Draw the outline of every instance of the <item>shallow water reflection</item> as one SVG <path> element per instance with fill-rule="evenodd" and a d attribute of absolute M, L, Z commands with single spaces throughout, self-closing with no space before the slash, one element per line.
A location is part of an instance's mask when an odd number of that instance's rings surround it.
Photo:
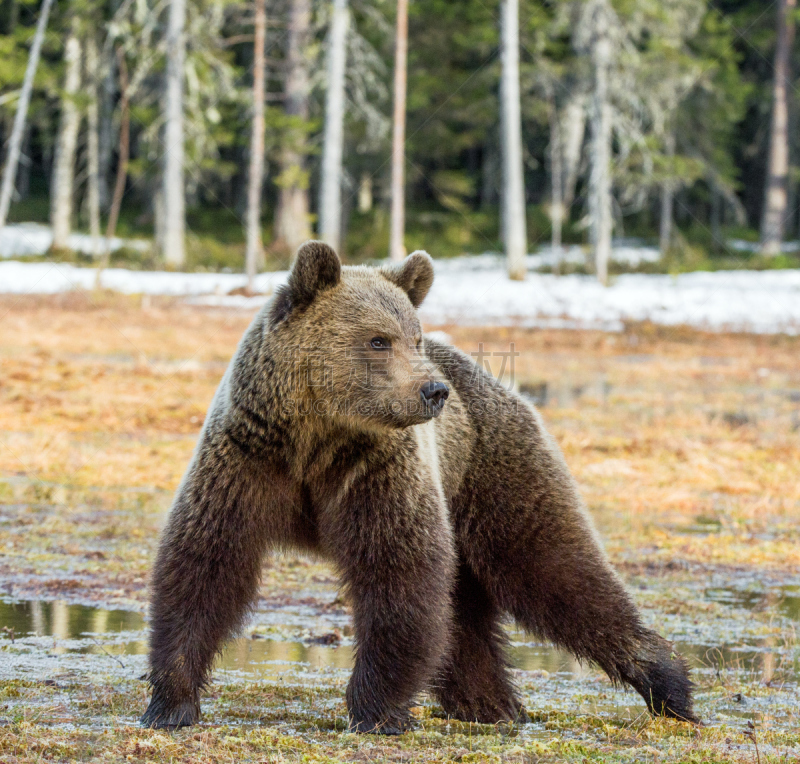
<path fill-rule="evenodd" d="M 145 619 L 140 613 L 120 610 L 109 610 L 59 601 L 49 602 L 28 601 L 24 602 L 0 602 L 0 629 L 5 629 L 6 636 L 21 640 L 28 636 L 55 637 L 50 653 L 56 654 L 75 653 L 126 655 L 146 655 L 148 650 Z M 216 669 L 229 670 L 270 678 L 303 664 L 312 669 L 351 669 L 353 660 L 353 649 L 348 640 L 333 646 L 278 639 L 241 637 L 230 642 L 217 662 Z M 530 642 L 524 632 L 511 632 L 510 656 L 515 667 L 528 671 L 543 671 L 564 676 L 579 676 L 586 670 L 571 656 L 546 645 Z"/>
<path fill-rule="evenodd" d="M 25 602 L 0 602 L 0 626 L 6 638 L 24 641 L 26 637 L 54 637 L 49 654 L 103 654 L 115 656 L 146 655 L 148 651 L 145 619 L 140 613 L 120 610 L 109 610 L 59 601 L 50 602 L 29 601 Z M 314 639 L 264 638 L 254 632 L 253 637 L 241 637 L 230 642 L 216 663 L 216 669 L 265 678 L 273 678 L 290 670 L 350 670 L 353 660 L 353 648 L 350 640 L 336 636 L 334 645 L 314 644 Z M 734 671 L 742 676 L 768 683 L 778 676 L 784 681 L 797 681 L 800 671 L 798 653 L 768 637 L 757 641 L 741 640 L 735 644 L 721 642 L 715 645 L 693 642 L 683 637 L 676 644 L 696 670 L 720 673 Z M 567 653 L 532 640 L 523 631 L 509 630 L 511 663 L 518 669 L 574 679 L 586 674 L 588 669 Z M 765 594 L 716 589 L 708 591 L 708 598 L 738 607 L 757 607 L 764 601 Z M 794 613 L 800 598 L 791 591 L 773 595 L 770 604 L 774 606 L 776 597 L 782 597 L 787 613 Z M 295 612 L 287 609 L 283 614 L 287 623 L 298 616 Z M 273 623 L 281 621 L 281 612 L 271 612 L 268 619 Z M 307 624 L 310 616 L 303 614 L 302 623 Z"/>

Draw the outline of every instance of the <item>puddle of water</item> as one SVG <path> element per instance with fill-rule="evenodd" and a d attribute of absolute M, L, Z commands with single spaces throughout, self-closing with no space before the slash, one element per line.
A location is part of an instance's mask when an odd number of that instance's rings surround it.
<path fill-rule="evenodd" d="M 773 587 L 766 590 L 738 589 L 727 587 L 714 587 L 705 589 L 705 598 L 710 600 L 741 609 L 757 611 L 771 609 L 792 620 L 800 621 L 800 585 L 787 585 L 785 586 Z"/>
<path fill-rule="evenodd" d="M 216 669 L 265 678 L 274 678 L 287 671 L 299 669 L 351 669 L 353 660 L 352 640 L 338 635 L 350 633 L 346 616 L 321 617 L 308 606 L 290 607 L 286 606 L 257 614 L 261 630 L 231 641 L 218 660 Z M 13 635 L 18 644 L 33 644 L 32 638 L 53 637 L 52 642 L 47 642 L 49 655 L 80 654 L 103 654 L 113 656 L 146 656 L 148 651 L 145 619 L 140 613 L 121 610 L 110 610 L 62 602 L 27 601 L 23 602 L 0 602 L 0 626 L 7 641 Z M 796 681 L 800 675 L 798 660 L 793 650 L 774 644 L 774 639 L 752 640 L 742 636 L 734 642 L 708 641 L 708 635 L 697 630 L 697 641 L 693 642 L 685 632 L 677 637 L 678 646 L 699 670 L 736 670 L 768 681 L 778 672 L 784 680 Z M 590 671 L 567 653 L 531 640 L 524 632 L 510 629 L 509 659 L 516 668 L 526 672 L 543 672 L 566 679 L 577 679 Z M 800 586 L 788 586 L 762 592 L 717 588 L 707 588 L 705 598 L 737 608 L 753 609 L 778 606 L 783 615 L 800 620 Z M 337 645 L 313 644 L 321 637 L 312 637 L 310 627 L 320 625 L 338 627 Z"/>
<path fill-rule="evenodd" d="M 23 602 L 0 602 L 0 626 L 8 640 L 12 633 L 18 643 L 25 644 L 30 637 L 54 637 L 48 650 L 51 655 L 78 654 L 103 654 L 115 656 L 147 655 L 148 649 L 144 617 L 139 613 L 120 610 L 108 610 L 58 601 L 50 602 L 27 601 Z M 352 644 L 346 636 L 340 644 L 332 646 L 287 638 L 282 639 L 264 638 L 257 631 L 252 638 L 243 637 L 231 640 L 216 664 L 216 670 L 239 672 L 264 678 L 273 678 L 289 670 L 304 666 L 316 669 L 351 669 L 353 662 Z M 514 666 L 525 671 L 544 671 L 564 677 L 574 678 L 586 673 L 586 668 L 569 655 L 553 648 L 530 641 L 523 632 L 511 632 L 510 655 Z M 309 608 L 280 608 L 278 613 L 262 614 L 261 623 L 292 622 L 301 626 L 307 626 Z"/>
<path fill-rule="evenodd" d="M 14 638 L 18 645 L 47 645 L 49 655 L 86 654 L 120 656 L 146 656 L 148 652 L 147 635 L 144 617 L 140 613 L 120 610 L 108 610 L 58 601 L 52 602 L 27 601 L 23 602 L 0 602 L 0 629 L 13 630 Z M 231 641 L 216 664 L 218 670 L 235 671 L 267 678 L 272 678 L 300 665 L 318 668 L 333 668 L 350 669 L 352 665 L 352 648 L 348 645 L 330 647 L 299 642 L 268 639 L 239 638 Z M 52 641 L 33 640 L 33 638 L 52 637 Z M 10 639 L 10 632 L 4 630 L 5 639 Z"/>

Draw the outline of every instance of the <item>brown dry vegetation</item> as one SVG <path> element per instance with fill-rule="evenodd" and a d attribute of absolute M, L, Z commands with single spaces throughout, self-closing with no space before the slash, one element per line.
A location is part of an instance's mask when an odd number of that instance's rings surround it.
<path fill-rule="evenodd" d="M 777 579 L 800 572 L 800 338 L 718 335 L 637 325 L 621 333 L 441 327 L 466 352 L 484 351 L 495 373 L 509 373 L 508 351 L 513 349 L 515 382 L 525 389 L 548 389 L 543 414 L 576 476 L 616 566 L 643 590 L 655 578 L 669 581 L 646 601 L 653 612 L 711 618 L 715 605 L 689 606 L 668 589 L 723 571 Z M 155 299 L 143 306 L 140 298 L 72 294 L 50 298 L 0 298 L 0 506 L 7 508 L 0 529 L 0 584 L 12 597 L 92 600 L 117 607 L 144 609 L 147 574 L 163 513 L 187 463 L 209 401 L 250 315 L 241 312 L 194 308 L 175 300 Z M 513 731 L 449 726 L 420 708 L 420 729 L 398 741 L 377 741 L 343 734 L 311 717 L 287 730 L 273 728 L 275 713 L 256 715 L 256 726 L 238 727 L 235 718 L 249 718 L 241 688 L 220 691 L 223 726 L 169 736 L 114 723 L 131 690 L 122 688 L 93 706 L 98 726 L 63 728 L 35 706 L 48 688 L 0 683 L 0 697 L 31 697 L 31 711 L 0 726 L 0 761 L 497 761 L 756 761 L 751 739 L 716 728 L 697 731 L 685 725 L 641 719 L 610 724 L 585 716 L 545 715 L 540 721 L 550 737 L 517 739 Z M 279 564 L 267 570 L 262 593 L 268 603 L 309 589 L 322 566 Z M 761 760 L 788 761 L 800 751 L 797 734 L 766 730 Z M 129 703 L 143 705 L 140 687 Z M 326 716 L 344 713 L 337 705 Z"/>

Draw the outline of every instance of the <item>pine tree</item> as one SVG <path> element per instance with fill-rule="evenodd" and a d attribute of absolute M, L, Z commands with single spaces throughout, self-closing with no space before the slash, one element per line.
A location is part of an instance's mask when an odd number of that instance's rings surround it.
<path fill-rule="evenodd" d="M 288 129 L 281 157 L 281 174 L 276 180 L 279 190 L 275 221 L 276 239 L 293 252 L 305 241 L 311 237 L 309 210 L 309 173 L 305 166 L 307 124 L 309 117 L 309 69 L 308 50 L 311 20 L 311 0 L 290 0 L 284 106 L 284 112 Z"/>
<path fill-rule="evenodd" d="M 503 157 L 503 188 L 502 199 L 504 240 L 506 251 L 508 273 L 511 279 L 520 280 L 525 279 L 527 246 L 525 193 L 523 174 L 519 72 L 519 11 L 518 0 L 503 0 L 501 8 L 501 53 L 502 67 L 500 112 L 501 116 L 501 145 Z"/>
<path fill-rule="evenodd" d="M 779 0 L 777 7 L 777 41 L 774 64 L 773 103 L 771 120 L 767 175 L 764 206 L 761 225 L 761 252 L 769 257 L 780 253 L 785 219 L 788 205 L 789 143 L 788 91 L 791 86 L 790 56 L 794 35 L 794 13 L 797 0 Z"/>
<path fill-rule="evenodd" d="M 170 0 L 168 16 L 167 43 L 167 59 L 164 102 L 163 186 L 164 216 L 163 258 L 170 266 L 181 267 L 185 262 L 185 191 L 184 168 L 184 75 L 186 43 L 185 33 L 186 0 Z"/>
<path fill-rule="evenodd" d="M 264 168 L 264 148 L 265 64 L 266 10 L 266 0 L 255 0 L 252 98 L 253 106 L 250 147 L 250 161 L 248 179 L 248 190 L 246 236 L 246 269 L 249 291 L 253 291 L 254 280 L 259 262 L 263 257 L 260 224 L 261 202 Z"/>
<path fill-rule="evenodd" d="M 347 53 L 347 38 L 349 23 L 349 11 L 346 0 L 333 0 L 331 21 L 328 36 L 327 85 L 319 216 L 319 236 L 337 251 L 341 249 L 341 222 L 342 210 L 341 197 L 345 104 L 345 69 Z"/>
<path fill-rule="evenodd" d="M 81 118 L 80 111 L 76 100 L 81 84 L 81 43 L 77 32 L 78 20 L 73 17 L 64 49 L 64 57 L 66 68 L 64 83 L 51 189 L 51 201 L 50 218 L 53 235 L 52 247 L 57 250 L 68 248 L 72 222 L 73 202 L 73 186 L 76 151 Z"/>
<path fill-rule="evenodd" d="M 394 91 L 393 137 L 392 141 L 391 220 L 389 258 L 394 261 L 401 261 L 406 254 L 404 242 L 405 218 L 405 141 L 408 33 L 408 0 L 397 0 L 397 12 L 395 46 Z"/>

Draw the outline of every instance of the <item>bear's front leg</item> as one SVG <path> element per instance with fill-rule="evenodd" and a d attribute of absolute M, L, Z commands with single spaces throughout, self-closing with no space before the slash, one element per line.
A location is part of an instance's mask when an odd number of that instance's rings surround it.
<path fill-rule="evenodd" d="M 231 634 L 242 622 L 257 591 L 262 558 L 268 535 L 263 494 L 251 469 L 234 449 L 217 444 L 213 447 L 201 447 L 178 492 L 162 537 L 152 579 L 150 662 L 151 701 L 140 723 L 155 728 L 175 728 L 197 723 L 200 715 L 199 694 L 208 680 L 214 657 Z"/>
<path fill-rule="evenodd" d="M 451 620 L 451 594 L 454 572 L 453 544 L 443 499 L 430 480 L 402 458 L 391 463 L 370 466 L 368 474 L 350 487 L 344 500 L 322 512 L 323 538 L 338 542 L 328 551 L 338 565 L 353 608 L 357 660 L 347 689 L 347 702 L 351 731 L 384 734 L 400 734 L 408 727 L 408 712 L 415 695 L 434 677 L 448 651 Z"/>

